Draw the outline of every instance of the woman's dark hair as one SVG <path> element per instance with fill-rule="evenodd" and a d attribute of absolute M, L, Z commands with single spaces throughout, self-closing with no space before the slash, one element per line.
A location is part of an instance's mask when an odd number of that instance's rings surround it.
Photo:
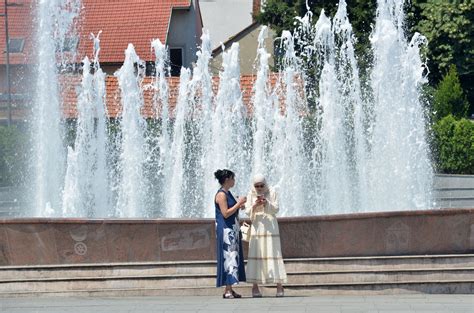
<path fill-rule="evenodd" d="M 235 176 L 234 172 L 230 171 L 232 170 L 225 169 L 221 169 L 223 170 L 217 170 L 214 174 L 215 177 L 221 185 L 224 183 L 227 178 L 234 178 Z"/>

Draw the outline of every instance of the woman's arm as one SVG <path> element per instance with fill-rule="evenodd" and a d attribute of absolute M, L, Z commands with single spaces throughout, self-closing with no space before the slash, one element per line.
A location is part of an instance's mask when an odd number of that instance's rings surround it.
<path fill-rule="evenodd" d="M 255 199 L 252 194 L 251 192 L 250 192 L 247 197 L 247 200 L 245 204 L 245 211 L 244 211 L 246 215 L 250 216 L 252 213 L 254 206 Z"/>
<path fill-rule="evenodd" d="M 223 192 L 219 192 L 216 196 L 216 201 L 224 218 L 227 218 L 236 212 L 242 205 L 246 200 L 246 198 L 239 198 L 239 199 L 235 205 L 230 208 L 228 207 L 227 202 L 227 197 L 225 193 Z"/>
<path fill-rule="evenodd" d="M 276 214 L 279 212 L 279 206 L 276 192 L 273 190 L 271 190 L 270 193 L 270 199 L 267 199 L 267 205 L 266 207 L 268 211 L 268 213 L 275 215 Z"/>

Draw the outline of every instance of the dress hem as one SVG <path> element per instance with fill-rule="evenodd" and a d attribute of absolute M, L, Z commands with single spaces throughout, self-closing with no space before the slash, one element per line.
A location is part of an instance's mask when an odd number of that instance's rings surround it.
<path fill-rule="evenodd" d="M 264 280 L 266 281 L 260 280 L 251 280 L 249 279 L 245 282 L 255 284 L 276 284 L 281 283 L 279 284 L 287 283 L 287 281 L 286 279 L 280 280 L 282 279 L 276 280 Z"/>

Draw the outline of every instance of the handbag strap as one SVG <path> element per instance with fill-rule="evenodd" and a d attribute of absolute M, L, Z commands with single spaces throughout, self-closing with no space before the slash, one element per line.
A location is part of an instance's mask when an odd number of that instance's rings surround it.
<path fill-rule="evenodd" d="M 251 208 L 250 220 L 252 223 L 255 217 L 255 215 L 253 206 L 253 204 Z"/>

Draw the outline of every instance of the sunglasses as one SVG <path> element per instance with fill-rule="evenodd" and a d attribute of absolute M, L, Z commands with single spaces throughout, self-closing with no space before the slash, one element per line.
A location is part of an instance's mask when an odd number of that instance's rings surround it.
<path fill-rule="evenodd" d="M 264 188 L 265 186 L 265 184 L 260 184 L 262 185 L 254 185 L 255 188 Z"/>

